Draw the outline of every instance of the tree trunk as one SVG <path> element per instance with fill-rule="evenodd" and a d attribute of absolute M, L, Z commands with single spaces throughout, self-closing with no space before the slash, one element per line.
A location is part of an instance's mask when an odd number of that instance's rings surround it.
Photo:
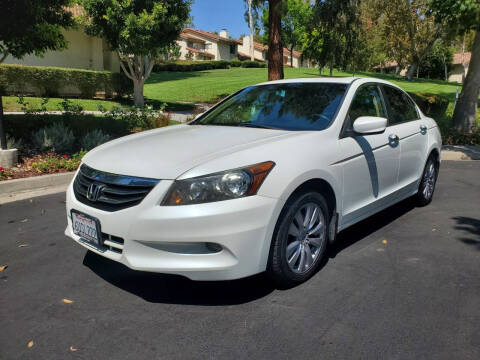
<path fill-rule="evenodd" d="M 248 0 L 248 8 L 249 18 L 250 38 L 250 51 L 251 61 L 254 61 L 254 28 L 253 24 L 252 5 L 252 1 L 254 0 Z"/>
<path fill-rule="evenodd" d="M 268 81 L 284 79 L 283 62 L 283 46 L 281 36 L 281 0 L 269 0 L 269 29 L 268 60 Z"/>
<path fill-rule="evenodd" d="M 291 64 L 290 64 L 293 69 L 293 48 L 294 48 L 293 44 L 290 50 L 290 58 Z"/>
<path fill-rule="evenodd" d="M 415 62 L 411 64 L 406 75 L 406 78 L 411 81 L 416 72 L 418 68 L 418 64 Z"/>
<path fill-rule="evenodd" d="M 143 81 L 139 80 L 134 80 L 134 105 L 137 107 L 143 107 L 144 105 L 143 86 Z"/>
<path fill-rule="evenodd" d="M 0 145 L 2 146 L 0 146 L 2 150 L 6 150 L 7 149 L 7 145 L 6 134 L 4 130 L 3 121 L 3 116 L 4 118 L 3 111 L 3 100 L 1 94 L 0 95 Z"/>
<path fill-rule="evenodd" d="M 333 75 L 333 63 L 331 62 L 329 66 L 329 69 L 330 77 L 334 76 Z"/>
<path fill-rule="evenodd" d="M 464 133 L 472 131 L 472 127 L 476 124 L 476 116 L 478 105 L 478 100 L 480 89 L 480 31 L 476 31 L 475 39 L 472 51 L 472 55 L 468 73 L 465 79 L 462 91 L 458 99 L 454 112 L 452 120 L 455 128 L 457 130 Z"/>

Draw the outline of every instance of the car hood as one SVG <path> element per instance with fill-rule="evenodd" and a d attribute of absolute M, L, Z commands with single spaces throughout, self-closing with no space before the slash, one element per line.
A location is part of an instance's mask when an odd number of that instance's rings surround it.
<path fill-rule="evenodd" d="M 98 170 L 119 174 L 160 179 L 174 179 L 194 167 L 222 156 L 254 146 L 258 146 L 267 142 L 276 140 L 280 137 L 292 136 L 295 132 L 290 131 L 224 126 L 186 125 L 177 125 L 165 128 L 147 131 L 117 139 L 97 147 L 86 155 L 82 161 L 87 165 Z"/>

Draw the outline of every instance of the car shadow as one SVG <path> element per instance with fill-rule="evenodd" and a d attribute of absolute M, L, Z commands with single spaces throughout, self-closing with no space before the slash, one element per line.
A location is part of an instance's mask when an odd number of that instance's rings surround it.
<path fill-rule="evenodd" d="M 275 290 L 285 290 L 289 287 L 279 287 L 264 274 L 260 274 L 239 280 L 209 282 L 193 281 L 181 276 L 137 271 L 132 270 L 121 264 L 103 257 L 88 250 L 82 263 L 92 270 L 96 275 L 115 286 L 153 303 L 164 303 L 190 305 L 216 306 L 225 305 L 236 305 L 250 302 L 266 296 Z M 328 248 L 328 255 L 316 271 L 320 271 L 327 264 L 329 259 L 333 258 L 343 250 L 385 226 L 413 209 L 416 205 L 411 199 L 407 199 L 347 229 L 339 234 L 336 242 Z"/>
<path fill-rule="evenodd" d="M 472 236 L 462 237 L 458 238 L 458 240 L 467 245 L 473 246 L 475 248 L 480 252 L 480 220 L 468 217 L 459 216 L 452 218 L 458 223 L 455 227 L 456 230 L 459 230 L 470 234 Z"/>
<path fill-rule="evenodd" d="M 137 271 L 132 270 L 121 264 L 103 257 L 88 250 L 82 263 L 104 280 L 121 289 L 136 295 L 149 302 L 156 303 L 165 303 L 189 305 L 215 306 L 222 305 L 235 305 L 250 302 L 267 295 L 275 289 L 274 285 L 266 279 L 265 275 L 261 274 L 238 280 L 226 281 L 193 281 L 181 276 Z"/>
<path fill-rule="evenodd" d="M 411 198 L 408 198 L 354 225 L 339 233 L 335 242 L 329 249 L 329 258 L 335 258 L 338 253 L 375 232 L 399 218 L 412 210 L 416 207 L 415 199 Z"/>

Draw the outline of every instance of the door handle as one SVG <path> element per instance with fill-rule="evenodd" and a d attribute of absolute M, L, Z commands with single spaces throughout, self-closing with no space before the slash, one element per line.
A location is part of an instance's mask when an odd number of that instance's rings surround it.
<path fill-rule="evenodd" d="M 392 144 L 397 144 L 399 141 L 399 137 L 395 134 L 390 134 L 388 137 L 389 143 Z"/>
<path fill-rule="evenodd" d="M 424 125 L 420 125 L 420 130 L 422 134 L 425 134 L 427 131 L 427 127 Z"/>

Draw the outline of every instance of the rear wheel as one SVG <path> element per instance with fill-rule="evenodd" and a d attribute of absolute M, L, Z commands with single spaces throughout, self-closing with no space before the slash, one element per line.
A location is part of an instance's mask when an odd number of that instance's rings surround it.
<path fill-rule="evenodd" d="M 419 187 L 418 193 L 416 195 L 417 202 L 419 206 L 426 206 L 432 201 L 437 179 L 438 175 L 438 166 L 434 156 L 430 156 L 425 167 Z"/>
<path fill-rule="evenodd" d="M 321 194 L 314 192 L 307 192 L 296 196 L 287 203 L 279 218 L 272 242 L 267 272 L 277 283 L 283 286 L 293 286 L 307 280 L 316 270 L 324 256 L 328 240 L 327 233 L 329 222 L 329 216 L 328 207 L 325 199 Z"/>

